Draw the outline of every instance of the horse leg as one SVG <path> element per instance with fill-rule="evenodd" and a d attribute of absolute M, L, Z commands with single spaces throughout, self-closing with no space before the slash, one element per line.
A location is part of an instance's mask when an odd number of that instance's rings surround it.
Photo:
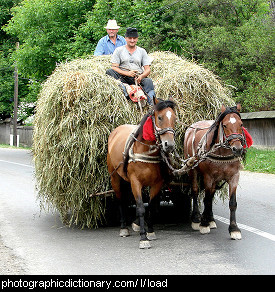
<path fill-rule="evenodd" d="M 240 229 L 238 228 L 236 220 L 236 212 L 237 206 L 236 195 L 236 191 L 239 178 L 239 174 L 237 178 L 235 181 L 229 183 L 229 198 L 230 196 L 229 202 L 230 216 L 230 220 L 229 231 L 231 239 L 235 240 L 236 239 L 240 240 L 242 238 Z"/>
<path fill-rule="evenodd" d="M 137 212 L 137 216 L 139 217 L 140 227 L 140 239 L 139 248 L 142 249 L 149 248 L 151 247 L 148 237 L 147 239 L 147 234 L 145 228 L 145 222 L 144 218 L 145 212 L 145 208 L 141 197 L 140 197 L 136 200 L 137 206 L 136 208 Z"/>
<path fill-rule="evenodd" d="M 201 217 L 198 205 L 198 187 L 197 172 L 194 170 L 193 169 L 191 176 L 192 187 L 191 188 L 191 195 L 193 199 L 193 208 L 191 216 L 191 220 L 192 224 L 191 225 L 193 230 L 200 230 L 200 227 Z"/>
<path fill-rule="evenodd" d="M 212 207 L 213 203 L 213 199 L 215 194 L 216 189 L 216 185 L 214 181 L 212 179 L 210 175 L 205 174 L 204 177 L 204 186 L 205 190 L 204 205 L 204 209 L 201 220 L 200 229 L 201 234 L 205 234 L 210 233 L 210 229 L 213 228 L 217 228 L 213 215 Z"/>
<path fill-rule="evenodd" d="M 122 237 L 126 237 L 130 235 L 129 231 L 127 227 L 126 218 L 126 203 L 123 195 L 121 189 L 122 180 L 119 175 L 115 173 L 111 177 L 111 184 L 114 191 L 115 192 L 118 203 L 119 212 L 120 214 L 120 231 L 119 235 Z"/>
<path fill-rule="evenodd" d="M 215 190 L 213 191 L 205 190 L 204 207 L 204 211 L 202 215 L 200 227 L 200 232 L 201 234 L 205 234 L 210 233 L 210 229 L 213 228 L 217 228 L 213 215 L 212 207 Z"/>
<path fill-rule="evenodd" d="M 153 223 L 154 219 L 157 209 L 159 202 L 158 198 L 157 196 L 160 191 L 162 186 L 162 182 L 160 182 L 160 183 L 151 187 L 150 192 L 150 199 L 148 209 L 149 211 L 147 224 L 148 228 L 147 236 L 149 240 L 155 240 L 157 239 L 154 231 Z"/>
<path fill-rule="evenodd" d="M 133 231 L 138 232 L 140 231 L 140 224 L 139 217 L 137 217 L 132 223 L 132 227 Z"/>
<path fill-rule="evenodd" d="M 144 218 L 145 214 L 145 209 L 142 198 L 142 186 L 138 180 L 136 179 L 131 179 L 131 185 L 133 194 L 135 198 L 136 204 L 136 214 L 139 219 L 140 227 L 140 239 L 139 248 L 143 249 L 148 248 L 152 247 L 151 246 L 146 234 L 145 226 L 145 222 Z"/>

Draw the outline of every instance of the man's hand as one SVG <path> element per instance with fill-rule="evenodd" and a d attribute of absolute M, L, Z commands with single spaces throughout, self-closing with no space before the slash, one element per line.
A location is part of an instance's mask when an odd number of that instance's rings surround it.
<path fill-rule="evenodd" d="M 140 84 L 142 79 L 143 79 L 143 77 L 141 73 L 140 75 L 136 77 L 136 80 L 138 84 Z"/>
<path fill-rule="evenodd" d="M 144 72 L 141 74 L 137 76 L 136 77 L 137 83 L 140 84 L 142 80 L 143 79 L 147 77 L 150 73 L 151 69 L 150 71 L 150 67 L 149 65 L 145 65 L 144 68 Z"/>
<path fill-rule="evenodd" d="M 136 77 L 138 72 L 137 70 L 130 70 L 132 71 L 128 71 L 127 74 L 128 77 Z"/>

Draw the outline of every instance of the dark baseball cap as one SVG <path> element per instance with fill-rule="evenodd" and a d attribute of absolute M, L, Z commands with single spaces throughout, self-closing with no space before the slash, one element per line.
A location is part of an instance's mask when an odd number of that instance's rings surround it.
<path fill-rule="evenodd" d="M 126 32 L 125 37 L 134 37 L 134 38 L 138 37 L 138 33 L 136 28 L 132 28 L 131 27 L 127 28 Z"/>

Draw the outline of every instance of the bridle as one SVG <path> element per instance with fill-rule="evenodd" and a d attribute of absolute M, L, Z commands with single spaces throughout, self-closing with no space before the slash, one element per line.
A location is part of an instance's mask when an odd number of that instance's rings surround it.
<path fill-rule="evenodd" d="M 239 140 L 242 146 L 247 145 L 247 144 L 244 132 L 242 127 L 242 134 L 238 133 L 232 133 L 228 135 L 225 134 L 223 125 L 223 121 L 226 115 L 233 113 L 237 114 L 240 118 L 240 114 L 236 111 L 230 108 L 219 115 L 218 121 L 215 122 L 217 129 L 216 128 L 217 134 L 219 130 L 219 138 L 218 142 L 214 143 L 214 138 L 209 150 L 206 150 L 207 138 L 208 134 L 213 131 L 212 125 L 208 130 L 203 136 L 198 144 L 197 150 L 192 146 L 193 156 L 197 156 L 197 163 L 193 166 L 197 166 L 201 162 L 207 159 L 217 162 L 230 162 L 239 160 L 240 159 L 233 154 L 233 147 L 234 146 L 230 145 L 232 140 Z M 219 148 L 230 149 L 232 152 L 232 154 L 224 155 L 220 155 L 215 153 Z M 207 128 L 194 128 L 195 130 L 193 134 L 193 140 L 192 145 L 193 145 L 195 139 L 195 135 L 198 130 L 202 130 Z"/>
<path fill-rule="evenodd" d="M 152 120 L 154 135 L 156 139 L 155 144 L 147 144 L 137 139 L 135 132 L 131 133 L 127 141 L 125 146 L 124 155 L 125 155 L 127 147 L 129 150 L 128 151 L 129 157 L 129 161 L 138 161 L 148 163 L 159 163 L 163 160 L 166 161 L 166 160 L 162 158 L 167 155 L 166 154 L 163 150 L 160 136 L 168 132 L 173 133 L 171 134 L 175 135 L 175 133 L 174 129 L 170 127 L 164 128 L 159 128 L 156 126 L 155 119 L 154 110 L 153 110 L 148 114 L 147 118 L 151 118 Z M 130 139 L 132 139 L 136 142 L 141 144 L 149 148 L 149 150 L 141 153 L 134 153 L 133 149 L 133 145 L 128 148 L 128 145 L 130 142 L 131 144 Z M 157 154 L 158 151 L 160 151 L 160 155 L 153 155 L 152 157 L 152 154 Z"/>
<path fill-rule="evenodd" d="M 244 132 L 242 127 L 242 134 L 238 133 L 232 133 L 228 135 L 225 134 L 222 122 L 220 122 L 220 131 L 222 132 L 220 136 L 220 143 L 222 147 L 227 148 L 231 148 L 230 142 L 233 140 L 238 140 L 240 141 L 242 146 L 246 145 L 246 141 Z"/>
<path fill-rule="evenodd" d="M 155 119 L 155 113 L 153 109 L 150 115 L 152 120 L 154 130 L 154 134 L 157 142 L 157 144 L 160 148 L 161 142 L 160 136 L 168 132 L 169 132 L 175 136 L 175 131 L 174 129 L 170 127 L 162 128 L 157 127 Z"/>

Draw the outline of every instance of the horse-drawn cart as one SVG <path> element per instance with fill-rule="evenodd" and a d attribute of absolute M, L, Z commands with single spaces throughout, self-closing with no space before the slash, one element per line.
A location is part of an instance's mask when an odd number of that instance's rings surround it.
<path fill-rule="evenodd" d="M 110 66 L 110 56 L 104 56 L 96 57 L 92 56 L 86 59 L 79 59 L 66 63 L 60 64 L 43 85 L 37 104 L 33 142 L 33 148 L 38 195 L 42 206 L 59 212 L 64 223 L 71 225 L 76 224 L 82 227 L 95 227 L 108 216 L 106 209 L 111 208 L 114 201 L 112 197 L 112 189 L 106 163 L 107 147 L 108 138 L 112 130 L 122 124 L 138 124 L 143 116 L 135 103 L 127 100 L 116 82 L 104 73 Z M 195 121 L 215 118 L 220 110 L 222 104 L 233 105 L 228 88 L 224 87 L 213 73 L 199 65 L 167 52 L 156 52 L 149 55 L 153 58 L 150 76 L 154 82 L 157 98 L 164 99 L 172 98 L 177 104 L 176 114 L 178 121 L 175 128 L 176 136 L 176 146 L 179 156 L 183 158 L 183 142 L 186 129 Z M 182 176 L 178 180 L 165 186 L 161 192 L 161 201 L 166 202 L 171 202 L 180 209 L 184 206 L 190 206 L 189 197 L 185 195 L 189 190 L 189 183 L 186 176 Z M 144 113 L 150 109 L 143 108 Z"/>

